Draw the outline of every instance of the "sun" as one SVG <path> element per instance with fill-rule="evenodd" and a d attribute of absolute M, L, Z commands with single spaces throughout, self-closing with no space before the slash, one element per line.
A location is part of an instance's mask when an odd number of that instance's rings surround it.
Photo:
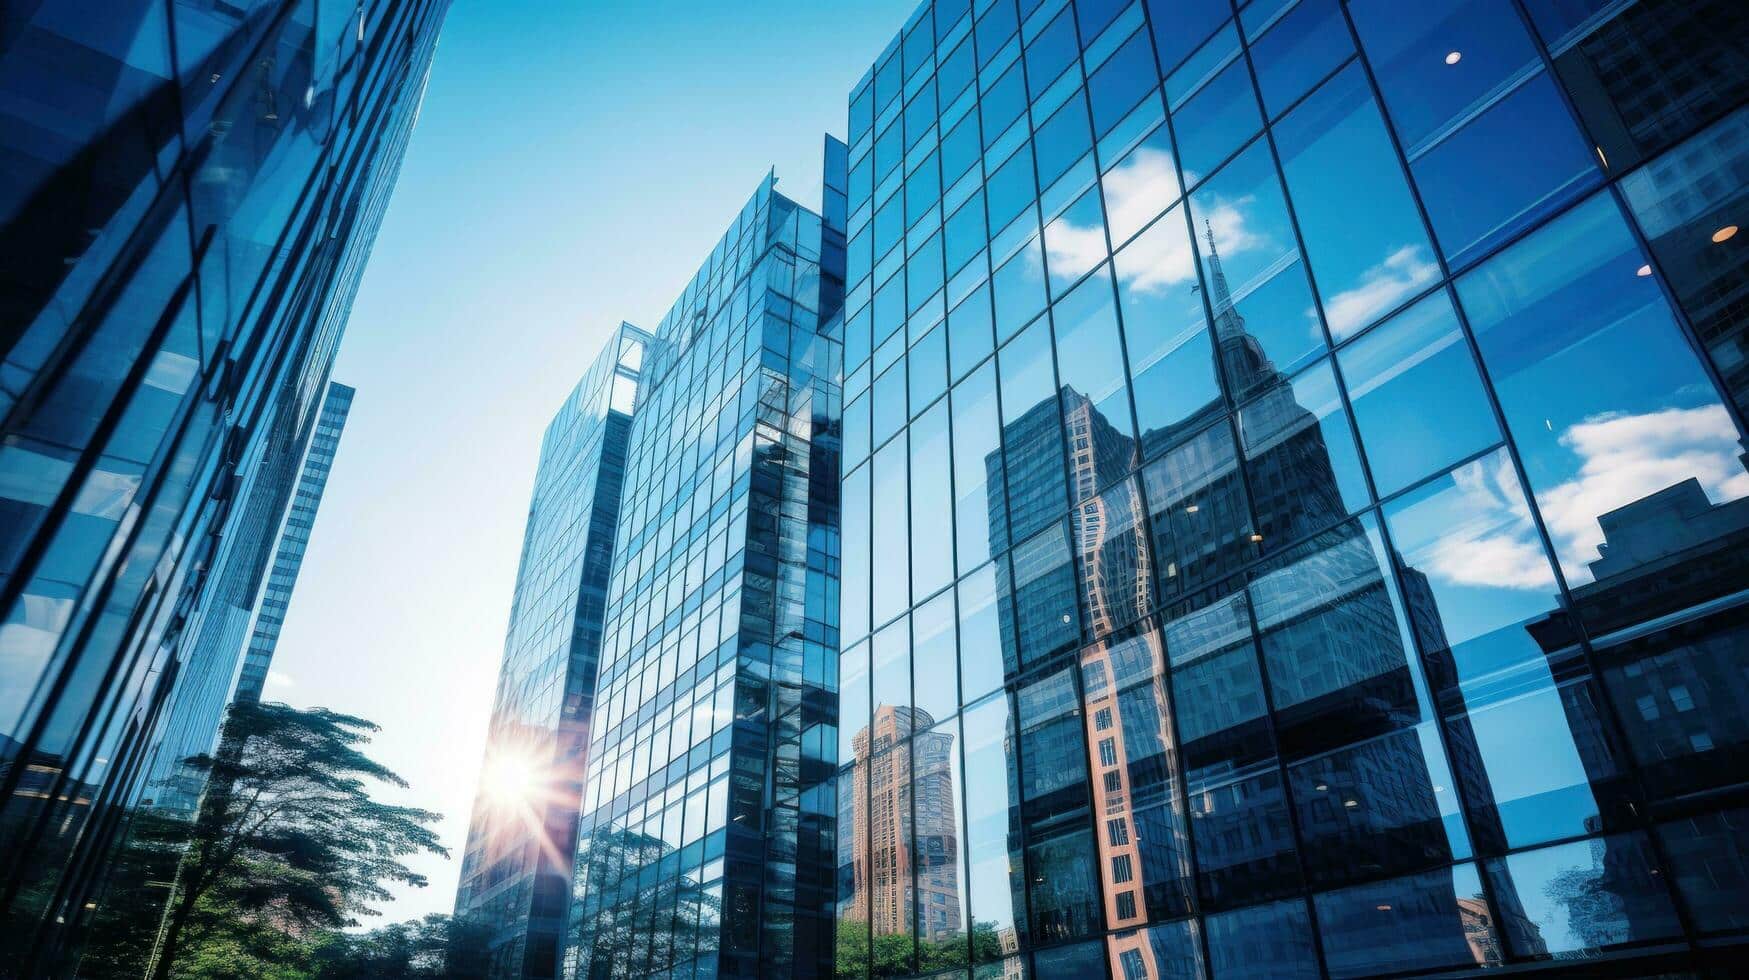
<path fill-rule="evenodd" d="M 484 762 L 481 778 L 481 791 L 491 803 L 500 807 L 523 806 L 534 800 L 544 789 L 542 768 L 525 752 L 501 747 L 490 753 Z"/>

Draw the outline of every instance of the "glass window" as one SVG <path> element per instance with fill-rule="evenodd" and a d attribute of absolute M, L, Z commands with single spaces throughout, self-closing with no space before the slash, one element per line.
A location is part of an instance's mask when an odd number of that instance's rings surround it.
<path fill-rule="evenodd" d="M 1657 830 L 1660 844 L 1671 866 L 1675 885 L 1697 930 L 1706 933 L 1740 932 L 1749 926 L 1749 905 L 1741 901 L 1745 888 L 1749 888 L 1749 810 L 1729 809 L 1718 813 L 1699 815 L 1663 824 Z"/>
<path fill-rule="evenodd" d="M 875 632 L 871 646 L 871 686 L 876 726 L 882 723 L 881 715 L 884 708 L 908 709 L 911 703 L 911 663 L 910 626 L 905 616 Z"/>
<path fill-rule="evenodd" d="M 950 275 L 955 274 L 983 250 L 988 240 L 982 194 L 981 190 L 972 196 L 965 205 L 948 218 L 943 233 L 946 266 Z"/>
<path fill-rule="evenodd" d="M 1000 450 L 1000 421 L 997 404 L 994 363 L 986 364 L 955 387 L 952 396 L 953 460 L 956 544 L 960 568 L 973 568 L 1008 546 L 1004 535 L 1006 506 Z"/>
<path fill-rule="evenodd" d="M 957 381 L 983 362 L 994 351 L 992 311 L 988 284 L 980 284 L 957 306 L 947 314 L 947 324 L 952 379 Z"/>
<path fill-rule="evenodd" d="M 937 327 L 912 346 L 908 356 L 910 406 L 913 414 L 919 413 L 932 404 L 947 390 L 947 329 Z"/>
<path fill-rule="evenodd" d="M 1361 67 L 1355 63 L 1331 80 L 1277 124 L 1275 131 L 1287 182 L 1332 337 L 1339 342 L 1397 307 L 1438 279 L 1440 272 Z"/>
<path fill-rule="evenodd" d="M 964 964 L 967 958 L 967 899 L 963 841 L 967 840 L 961 804 L 964 782 L 960 761 L 961 743 L 957 719 L 951 719 L 915 735 L 912 743 L 911 776 L 915 845 L 910 859 L 915 867 L 917 895 L 915 922 L 921 968 L 932 969 Z M 922 686 L 922 650 L 919 646 L 919 694 Z"/>
<path fill-rule="evenodd" d="M 1513 855 L 1485 864 L 1495 894 L 1515 898 L 1517 908 L 1500 918 L 1510 950 L 1518 959 L 1574 959 L 1623 945 L 1677 937 L 1682 931 L 1660 877 L 1656 873 L 1645 835 L 1636 833 L 1571 843 Z"/>
<path fill-rule="evenodd" d="M 1045 309 L 1047 298 L 1041 242 L 1035 235 L 997 270 L 992 277 L 996 326 L 1000 340 L 1006 340 Z"/>
<path fill-rule="evenodd" d="M 931 134 L 937 115 L 937 109 L 933 82 L 925 82 L 916 95 L 906 106 L 904 116 L 907 149 L 913 147 L 924 137 Z"/>
<path fill-rule="evenodd" d="M 1457 288 L 1569 585 L 1578 586 L 1626 571 L 1632 564 L 1602 556 L 1608 538 L 1598 519 L 1605 517 L 1623 535 L 1662 509 L 1659 493 L 1692 494 L 1678 486 L 1698 487 L 1714 505 L 1749 495 L 1749 476 L 1740 460 L 1742 437 L 1679 331 L 1655 281 L 1636 272 L 1646 263 L 1611 198 L 1601 194 L 1500 254 L 1459 282 Z"/>
<path fill-rule="evenodd" d="M 907 456 L 906 439 L 894 440 L 875 454 L 872 463 L 872 493 L 873 515 L 871 530 L 873 561 L 872 580 L 873 622 L 878 625 L 889 620 L 901 612 L 910 604 L 907 553 L 908 531 Z"/>
<path fill-rule="evenodd" d="M 1475 865 L 1464 865 L 1318 895 L 1314 900 L 1324 956 L 1332 978 L 1358 977 L 1389 973 L 1500 965 L 1500 941 L 1492 926 L 1496 919 L 1488 905 Z"/>
<path fill-rule="evenodd" d="M 948 591 L 919 607 L 912 614 L 915 683 L 914 696 L 915 705 L 937 720 L 954 714 L 959 704 L 958 663 L 956 649 L 956 616 L 953 593 Z"/>
<path fill-rule="evenodd" d="M 988 923 L 999 937 L 1011 934 L 1018 945 L 1028 943 L 1023 859 L 1018 850 L 1020 799 L 1015 753 L 1017 749 L 1016 730 L 1008 697 L 1005 693 L 964 711 L 966 806 L 966 849 L 971 907 L 979 926 Z M 974 959 L 980 962 L 1000 957 L 1001 943 L 973 942 Z"/>
<path fill-rule="evenodd" d="M 1102 921 L 1093 847 L 1088 824 L 1090 803 L 1086 759 L 1087 748 L 1073 669 L 1061 669 L 1018 689 L 1022 785 L 1022 823 L 1027 837 L 1034 941 L 1073 939 L 1100 930 Z"/>
<path fill-rule="evenodd" d="M 854 760 L 858 754 L 854 743 L 858 733 L 866 731 L 871 714 L 870 650 L 868 641 L 860 641 L 846 649 L 840 658 L 840 690 L 839 759 L 848 762 Z"/>
<path fill-rule="evenodd" d="M 1499 434 L 1469 348 L 1446 291 L 1429 296 L 1339 352 L 1339 361 L 1378 492 L 1385 496 L 1499 441 Z"/>
<path fill-rule="evenodd" d="M 1098 638 L 1129 624 L 1148 611 L 1153 599 L 1153 576 L 1145 529 L 1141 524 L 1144 507 L 1137 482 L 1133 477 L 1077 505 L 1071 513 L 1076 546 L 1082 569 L 1080 596 L 1082 617 L 1089 634 Z"/>
<path fill-rule="evenodd" d="M 1276 116 L 1308 91 L 1353 52 L 1353 45 L 1338 0 L 1303 0 L 1288 5 L 1287 12 L 1277 17 L 1268 16 L 1281 4 L 1257 3 L 1247 8 L 1241 18 L 1252 38 L 1251 51 L 1259 88 L 1269 115 Z M 1267 18 L 1259 25 L 1253 20 Z"/>
<path fill-rule="evenodd" d="M 1159 78 L 1156 68 L 1152 46 L 1146 32 L 1139 30 L 1088 77 L 1087 89 L 1092 108 L 1092 120 L 1095 133 L 1102 135 L 1118 122 L 1147 95 L 1154 92 Z"/>
<path fill-rule="evenodd" d="M 1014 4 L 1008 0 L 999 0 L 981 14 L 976 25 L 976 38 L 980 67 L 986 64 L 999 52 L 1007 41 L 1018 29 L 1018 20 Z"/>
<path fill-rule="evenodd" d="M 841 594 L 840 633 L 846 640 L 859 637 L 869 632 L 870 564 L 870 465 L 863 465 L 846 476 L 841 485 L 841 576 Z"/>
<path fill-rule="evenodd" d="M 1105 228 L 1099 190 L 1095 188 L 1087 191 L 1072 205 L 1045 227 L 1044 240 L 1052 294 L 1058 296 L 1107 258 Z"/>
<path fill-rule="evenodd" d="M 975 115 L 968 115 L 942 138 L 940 156 L 943 183 L 950 188 L 981 159 L 981 151 L 978 121 Z"/>
<path fill-rule="evenodd" d="M 1006 532 L 1013 540 L 1024 538 L 1065 512 L 1068 501 L 1064 484 L 1064 463 L 1052 345 L 1048 321 L 1040 319 L 1001 349 L 997 358 L 1000 371 L 1004 451 L 1008 508 Z"/>
<path fill-rule="evenodd" d="M 980 100 L 980 113 L 983 123 L 983 136 L 986 149 L 990 148 L 1005 133 L 1009 126 L 1023 119 L 1027 106 L 1027 96 L 1022 69 L 1019 65 L 1015 65 L 984 92 Z M 1004 223 L 997 221 L 998 226 Z M 1025 159 L 1024 154 L 1019 159 Z"/>
<path fill-rule="evenodd" d="M 998 592 L 1001 599 L 1001 609 L 1018 642 L 1019 665 L 1023 669 L 1043 663 L 1075 645 L 1081 632 L 1077 621 L 1077 586 L 1065 521 L 1060 520 L 1029 539 L 1015 544 L 1009 562 L 998 566 Z"/>
<path fill-rule="evenodd" d="M 1043 950 L 1034 954 L 1034 971 L 1039 978 L 1057 977 L 1096 978 L 1105 976 L 1104 943 L 1093 941 Z"/>
<path fill-rule="evenodd" d="M 1053 306 L 1058 370 L 1066 418 L 1070 418 L 1071 440 L 1091 440 L 1085 448 L 1077 443 L 1075 498 L 1081 499 L 1135 467 L 1135 452 L 1113 287 L 1108 268 L 1103 267 Z M 1069 405 L 1077 399 L 1091 403 L 1093 415 L 1079 422 Z M 1084 448 L 1092 467 L 1083 467 L 1080 461 Z M 1091 485 L 1084 483 L 1082 469 L 1087 469 Z"/>
<path fill-rule="evenodd" d="M 1316 980 L 1321 976 L 1305 904 L 1301 899 L 1248 908 L 1209 917 L 1206 922 L 1211 972 L 1219 980 L 1230 978 L 1285 980 Z"/>
<path fill-rule="evenodd" d="M 1102 176 L 1107 223 L 1112 241 L 1120 245 L 1127 241 L 1180 196 L 1181 189 L 1168 127 L 1161 123 Z M 1186 262 L 1194 272 L 1194 262 Z"/>
<path fill-rule="evenodd" d="M 888 369 L 876 379 L 871 395 L 873 418 L 873 438 L 876 445 L 883 445 L 903 428 L 907 417 L 906 402 L 906 365 L 902 362 Z"/>
<path fill-rule="evenodd" d="M 960 660 L 962 703 L 969 703 L 1002 686 L 1005 676 L 1018 671 L 1018 661 L 1009 624 L 1002 619 L 997 603 L 995 564 L 987 566 L 961 580 L 957 589 L 958 596 Z"/>
<path fill-rule="evenodd" d="M 1170 72 L 1232 15 L 1229 0 L 1147 0 L 1146 7 L 1154 34 L 1163 72 Z"/>
<path fill-rule="evenodd" d="M 1208 175 L 1247 140 L 1261 129 L 1262 123 L 1246 60 L 1238 58 L 1171 113 L 1172 121 L 1188 183 L 1193 186 L 1203 177 Z"/>
<path fill-rule="evenodd" d="M 1749 317 L 1742 316 L 1739 305 L 1720 298 L 1749 296 L 1749 236 L 1738 231 L 1749 215 L 1749 107 L 1735 113 L 1623 179 L 1620 186 L 1671 288 L 1740 413 L 1749 414 Z M 1687 16 L 1675 9 L 1672 16 Z"/>
<path fill-rule="evenodd" d="M 929 237 L 909 258 L 906 264 L 906 281 L 910 310 L 913 314 L 924 308 L 932 299 L 937 301 L 938 311 L 940 306 L 938 295 L 943 283 L 943 267 L 942 236 L 937 234 Z"/>
<path fill-rule="evenodd" d="M 1330 365 L 1327 359 L 1289 381 L 1280 380 L 1239 410 L 1239 430 L 1258 531 L 1266 549 L 1280 546 L 1331 524 L 1369 502 L 1354 441 Z"/>
<path fill-rule="evenodd" d="M 1220 422 L 1189 438 L 1143 470 L 1142 476 L 1149 505 L 1153 539 L 1153 556 L 1162 596 L 1171 596 L 1201 588 L 1233 572 L 1257 554 L 1257 543 L 1252 540 L 1250 514 L 1229 427 Z"/>
<path fill-rule="evenodd" d="M 1234 319 L 1235 304 L 1299 259 L 1278 177 L 1266 143 L 1257 142 L 1192 195 L 1190 206 L 1199 241 L 1208 245 L 1202 257 L 1211 308 L 1216 312 L 1216 337 L 1227 338 L 1247 331 L 1248 321 Z M 1260 366 L 1223 355 L 1229 383 L 1239 392 L 1252 387 L 1247 374 L 1259 370 Z M 1292 327 L 1317 337 L 1316 314 L 1308 304 Z M 1286 324 L 1267 324 L 1272 333 L 1288 329 Z"/>
<path fill-rule="evenodd" d="M 991 228 L 998 231 L 1007 227 L 1009 223 L 1029 208 L 1037 198 L 1037 188 L 1034 178 L 1034 165 L 1028 154 L 1022 153 L 1013 157 L 990 174 L 986 186 L 986 194 Z"/>
<path fill-rule="evenodd" d="M 969 40 L 960 42 L 951 52 L 939 57 L 936 75 L 936 81 L 941 103 L 944 107 L 951 105 L 975 78 L 976 65 L 973 59 L 973 45 Z"/>
<path fill-rule="evenodd" d="M 1213 352 L 1182 206 L 1172 210 L 1123 249 L 1114 260 L 1125 341 L 1130 363 L 1136 412 L 1145 454 L 1153 455 L 1180 439 L 1185 431 L 1203 423 L 1219 408 L 1220 392 L 1215 378 Z"/>
<path fill-rule="evenodd" d="M 1033 143 L 1037 156 L 1039 186 L 1050 187 L 1092 148 L 1092 135 L 1086 102 L 1081 93 L 1077 92 L 1047 120 L 1040 125 Z"/>
<path fill-rule="evenodd" d="M 937 157 L 933 153 L 907 177 L 905 185 L 906 213 L 906 228 L 914 225 L 937 204 L 940 199 L 942 186 Z"/>
<path fill-rule="evenodd" d="M 1032 38 L 1026 49 L 1025 57 L 1027 74 L 1035 91 L 1043 91 L 1076 60 L 1079 50 L 1073 11 L 1064 10 Z"/>
<path fill-rule="evenodd" d="M 928 596 L 945 587 L 953 581 L 954 535 L 951 510 L 941 505 L 954 496 L 951 479 L 948 404 L 939 403 L 915 421 L 910 428 L 911 456 L 911 519 L 908 534 L 911 546 L 912 594 L 919 597 Z"/>

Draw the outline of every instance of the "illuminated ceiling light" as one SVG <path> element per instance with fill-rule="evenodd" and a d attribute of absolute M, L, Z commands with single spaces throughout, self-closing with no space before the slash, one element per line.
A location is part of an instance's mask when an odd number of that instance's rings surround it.
<path fill-rule="evenodd" d="M 1602 146 L 1594 146 L 1594 150 L 1600 161 L 1600 162 L 1605 169 L 1609 169 L 1609 163 L 1605 154 L 1601 147 Z"/>
<path fill-rule="evenodd" d="M 1712 234 L 1711 239 L 1714 243 L 1722 243 L 1730 239 L 1736 235 L 1739 229 L 1735 224 L 1723 226 Z"/>
<path fill-rule="evenodd" d="M 1186 513 L 1191 514 L 1196 514 L 1199 510 L 1199 505 L 1191 504 L 1186 507 Z"/>
<path fill-rule="evenodd" d="M 1321 783 L 1316 785 L 1315 789 L 1320 792 L 1328 791 L 1328 785 L 1324 783 Z"/>
<path fill-rule="evenodd" d="M 1446 55 L 1444 60 L 1447 65 L 1454 65 L 1458 64 L 1462 57 L 1461 51 L 1453 50 Z"/>
<path fill-rule="evenodd" d="M 1392 910 L 1392 906 L 1388 904 L 1381 904 L 1376 906 L 1377 910 L 1383 912 L 1387 912 Z"/>
<path fill-rule="evenodd" d="M 1652 273 L 1653 270 L 1649 264 L 1644 264 L 1636 270 L 1636 275 L 1640 277 L 1649 277 Z"/>
<path fill-rule="evenodd" d="M 1359 805 L 1357 800 L 1352 799 L 1344 801 L 1344 808 L 1355 808 Z"/>
<path fill-rule="evenodd" d="M 1253 532 L 1250 536 L 1250 541 L 1254 543 L 1261 543 L 1263 540 L 1263 536 L 1259 533 Z"/>
<path fill-rule="evenodd" d="M 1060 620 L 1065 624 L 1071 623 L 1071 618 L 1069 614 L 1064 614 Z"/>

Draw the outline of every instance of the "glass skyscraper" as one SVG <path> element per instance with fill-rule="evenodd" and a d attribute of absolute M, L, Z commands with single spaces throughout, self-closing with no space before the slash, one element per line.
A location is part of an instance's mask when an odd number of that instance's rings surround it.
<path fill-rule="evenodd" d="M 646 359 L 643 394 L 632 426 L 618 539 L 608 602 L 564 969 L 573 979 L 667 976 L 807 977 L 828 974 L 832 960 L 833 767 L 836 675 L 838 428 L 840 353 L 835 315 L 842 297 L 844 144 L 827 140 L 824 218 L 793 203 L 764 180 L 660 325 Z"/>
<path fill-rule="evenodd" d="M 181 818 L 193 796 L 177 780 L 158 778 L 189 752 L 211 751 L 243 657 L 236 613 L 256 596 L 326 388 L 332 358 L 415 117 L 446 3 L 442 0 L 62 3 L 22 0 L 0 14 L 0 327 L 0 974 L 109 976 L 152 931 L 172 870 L 121 860 L 139 821 Z"/>
<path fill-rule="evenodd" d="M 236 687 L 234 700 L 260 700 L 335 456 L 356 390 L 336 382 L 330 382 L 303 460 L 294 494 L 282 525 L 263 592 L 256 607 L 255 618 Z"/>
<path fill-rule="evenodd" d="M 493 977 L 555 978 L 572 872 L 581 789 L 594 702 L 608 581 L 618 527 L 629 437 L 649 334 L 622 323 L 552 421 L 543 438 L 481 778 L 460 874 L 455 914 L 478 917 L 489 928 Z"/>
<path fill-rule="evenodd" d="M 1515 966 L 1580 975 L 1695 975 L 1739 965 L 1749 909 L 1749 453 L 1749 251 L 1749 14 L 1739 3 L 1575 0 L 975 0 L 921 5 L 849 97 L 837 818 L 837 976 L 1169 978 L 1397 976 Z"/>

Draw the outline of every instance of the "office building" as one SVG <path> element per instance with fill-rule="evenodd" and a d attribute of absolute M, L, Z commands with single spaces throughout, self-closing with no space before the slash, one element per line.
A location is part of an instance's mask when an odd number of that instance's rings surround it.
<path fill-rule="evenodd" d="M 280 531 L 263 593 L 260 597 L 234 696 L 236 700 L 260 701 L 280 634 L 355 393 L 352 387 L 330 382 L 303 460 L 293 498 Z"/>
<path fill-rule="evenodd" d="M 455 914 L 478 917 L 489 931 L 492 976 L 511 978 L 555 978 L 570 885 L 582 779 L 585 771 L 608 580 L 618 524 L 629 437 L 649 335 L 624 323 L 611 333 L 603 350 L 547 428 L 542 443 L 481 776 L 459 879 Z"/>
<path fill-rule="evenodd" d="M 839 345 L 835 315 L 842 297 L 844 145 L 827 140 L 823 218 L 779 194 L 771 177 L 762 182 L 658 328 L 646 359 L 642 400 L 632 426 L 619 534 L 610 586 L 565 962 L 568 978 L 659 976 L 813 977 L 832 970 L 835 727 Z"/>
<path fill-rule="evenodd" d="M 1727 972 L 1749 934 L 1749 815 L 1742 794 L 1749 602 L 1742 564 L 1749 482 L 1745 436 L 1744 200 L 1749 174 L 1749 18 L 1735 4 L 1329 0 L 937 0 L 920 6 L 850 95 L 845 279 L 836 976 L 1169 978 L 1398 976 L 1514 968 L 1561 975 Z"/>
<path fill-rule="evenodd" d="M 0 146 L 8 162 L 0 193 L 0 572 L 0 974 L 109 976 L 122 948 L 152 934 L 167 890 L 148 887 L 164 870 L 120 873 L 131 827 L 143 819 L 179 819 L 191 795 L 173 780 L 161 815 L 156 782 L 188 753 L 211 750 L 243 656 L 240 611 L 254 602 L 328 383 L 329 368 L 413 123 L 447 2 L 418 0 L 372 3 L 10 3 L 0 50 Z"/>

